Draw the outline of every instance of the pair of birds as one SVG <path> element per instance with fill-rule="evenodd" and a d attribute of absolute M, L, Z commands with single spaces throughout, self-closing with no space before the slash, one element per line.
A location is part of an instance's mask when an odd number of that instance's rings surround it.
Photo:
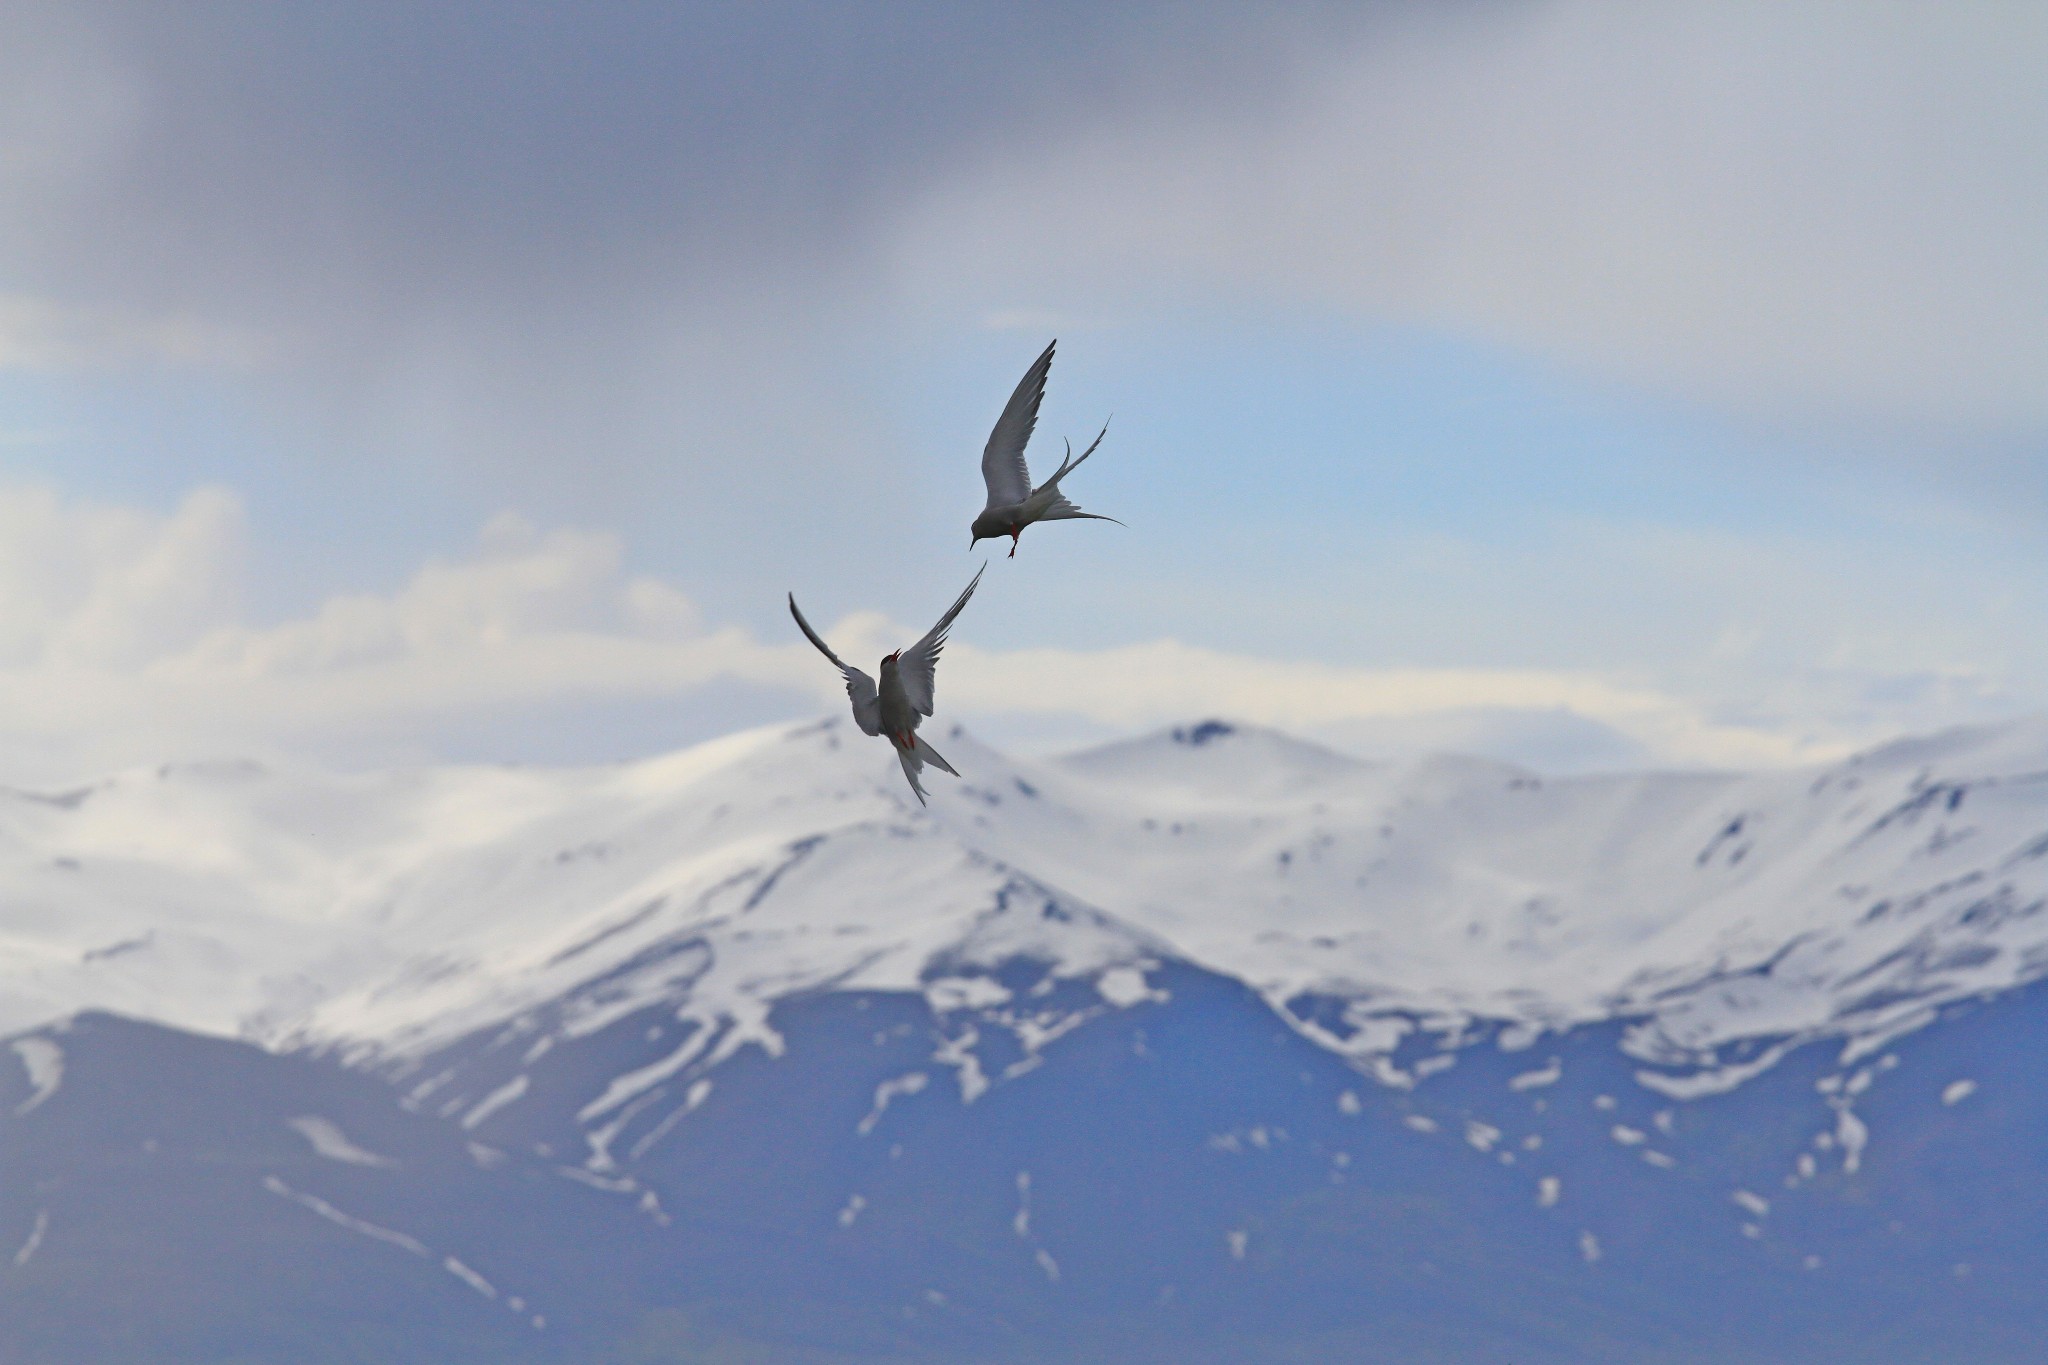
<path fill-rule="evenodd" d="M 955 602 L 916 644 L 883 657 L 878 667 L 879 681 L 840 659 L 806 620 L 790 593 L 789 606 L 798 627 L 842 674 L 856 724 L 865 734 L 886 737 L 895 749 L 904 774 L 921 805 L 927 800 L 919 778 L 926 763 L 957 777 L 957 771 L 916 732 L 924 718 L 933 714 L 936 666 L 952 624 L 973 594 L 986 568 L 985 563 Z M 983 538 L 1011 537 L 1013 558 L 1023 529 L 1036 522 L 1069 519 L 1116 519 L 1083 512 L 1061 493 L 1059 483 L 1090 456 L 1100 444 L 1107 426 L 1077 459 L 1068 444 L 1060 468 L 1045 482 L 1033 487 L 1024 452 L 1034 430 L 1057 340 L 1053 341 L 1027 371 L 994 426 L 981 458 L 988 503 L 971 524 L 970 550 Z"/>

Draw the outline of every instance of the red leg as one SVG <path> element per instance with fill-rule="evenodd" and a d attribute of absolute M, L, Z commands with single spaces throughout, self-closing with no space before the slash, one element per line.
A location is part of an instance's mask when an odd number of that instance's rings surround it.
<path fill-rule="evenodd" d="M 1013 541 L 1012 549 L 1007 557 L 1014 558 L 1020 541 L 1021 533 L 1021 529 L 1011 532 Z"/>

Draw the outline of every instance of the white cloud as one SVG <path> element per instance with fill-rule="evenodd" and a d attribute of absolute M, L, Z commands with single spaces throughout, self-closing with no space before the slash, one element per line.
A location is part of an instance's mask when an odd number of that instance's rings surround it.
<path fill-rule="evenodd" d="M 0 488 L 0 664 L 47 669 L 135 666 L 195 640 L 204 631 L 233 619 L 238 591 L 244 527 L 240 501 L 221 489 L 202 489 L 189 494 L 170 515 L 158 515 L 130 508 L 66 502 L 46 488 Z"/>
<path fill-rule="evenodd" d="M 258 625 L 239 618 L 243 517 L 239 500 L 223 490 L 197 490 L 167 514 L 66 501 L 42 489 L 0 489 L 0 780 L 34 784 L 77 779 L 114 766 L 192 757 L 287 754 L 356 767 L 462 754 L 511 760 L 578 752 L 574 743 L 536 743 L 538 730 L 617 732 L 620 745 L 667 743 L 674 726 L 615 724 L 615 717 L 712 711 L 720 688 L 748 695 L 752 720 L 842 707 L 837 677 L 799 638 L 765 641 L 740 628 L 710 629 L 676 586 L 629 572 L 617 537 L 592 531 L 540 530 L 510 515 L 491 522 L 465 556 L 428 563 L 394 593 L 337 595 L 303 618 Z M 1240 655 L 1158 638 L 1095 650 L 978 648 L 968 629 L 948 648 L 941 688 L 942 717 L 1007 732 L 1090 734 L 1223 714 L 1380 750 L 1457 746 L 1560 768 L 1638 762 L 1745 767 L 1818 760 L 1916 724 L 1946 723 L 1986 699 L 1975 678 L 1836 671 L 1738 711 L 1642 681 L 1561 669 L 1373 667 Z M 865 612 L 830 628 L 835 647 L 854 660 L 874 659 L 919 633 Z"/>
<path fill-rule="evenodd" d="M 512 732 L 546 708 L 674 695 L 725 677 L 772 687 L 795 680 L 793 651 L 763 647 L 736 631 L 703 631 L 687 598 L 667 584 L 626 573 L 616 537 L 567 529 L 542 533 L 509 516 L 491 524 L 465 559 L 427 564 L 394 594 L 336 596 L 306 618 L 259 627 L 239 619 L 242 512 L 237 498 L 216 489 L 195 492 L 168 514 L 61 500 L 45 490 L 0 491 L 0 726 L 11 750 L 7 781 L 54 780 L 122 764 L 219 753 L 298 752 L 332 760 L 374 762 L 434 753 L 446 731 L 492 723 L 506 728 L 507 756 L 522 756 Z"/>
<path fill-rule="evenodd" d="M 963 706 L 999 713 L 1068 710 L 1107 725 L 1130 728 L 1210 713 L 1383 745 L 1393 737 L 1364 723 L 1541 714 L 1574 717 L 1625 737 L 1645 756 L 1664 763 L 1736 767 L 1772 766 L 1832 756 L 1846 746 L 1839 734 L 1816 741 L 1771 724 L 1718 722 L 1699 704 L 1646 687 L 1630 686 L 1594 673 L 1525 669 L 1346 667 L 1312 662 L 1246 657 L 1162 640 L 1097 651 L 1031 650 L 991 653 L 957 645 L 948 655 L 955 672 L 947 683 Z M 1469 725 L 1435 733 L 1483 741 L 1485 728 Z"/>
<path fill-rule="evenodd" d="M 62 304 L 19 294 L 0 294 L 0 370 L 23 370 L 44 373 L 104 369 L 150 363 L 244 370 L 260 363 L 266 349 L 255 333 L 228 325 L 184 316 L 156 316 Z"/>

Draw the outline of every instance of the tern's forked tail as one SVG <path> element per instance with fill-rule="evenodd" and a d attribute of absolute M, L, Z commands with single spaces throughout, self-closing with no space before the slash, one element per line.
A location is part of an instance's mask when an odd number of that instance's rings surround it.
<path fill-rule="evenodd" d="M 912 734 L 910 747 L 894 746 L 905 777 L 921 804 L 927 804 L 925 791 L 921 784 L 920 775 L 926 763 L 957 777 L 957 770 L 922 738 Z"/>
<path fill-rule="evenodd" d="M 1065 456 L 1059 469 L 1041 486 L 1041 490 L 1056 488 L 1059 482 L 1093 454 L 1100 444 L 1107 431 L 1108 420 L 1098 435 L 1082 453 L 1078 458 L 1073 456 L 1070 441 L 1066 446 Z"/>

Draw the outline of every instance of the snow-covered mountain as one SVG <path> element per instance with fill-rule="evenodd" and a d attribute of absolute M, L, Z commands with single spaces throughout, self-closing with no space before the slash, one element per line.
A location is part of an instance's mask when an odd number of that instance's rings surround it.
<path fill-rule="evenodd" d="M 1361 1328 L 1393 1359 L 1695 1359 L 1770 1359 L 1733 1338 L 1661 1331 L 1641 1299 L 1744 1275 L 1825 1325 L 1808 1266 L 1873 1256 L 1863 1282 L 1994 1280 L 1944 1238 L 1940 1179 L 1898 1186 L 1921 1215 L 1911 1252 L 1871 1251 L 1865 1216 L 1885 1155 L 1984 1108 L 2012 1057 L 1921 1075 L 1912 1058 L 2035 1029 L 2032 983 L 2048 962 L 2048 723 L 1905 741 L 1817 772 L 1553 779 L 1471 759 L 1376 767 L 1270 732 L 1211 721 L 1041 763 L 1008 759 L 955 730 L 943 746 L 965 776 L 916 807 L 884 749 L 836 722 L 761 730 L 639 764 L 565 771 L 471 768 L 343 777 L 230 764 L 133 771 L 70 792 L 0 792 L 0 1019 L 18 1074 L 0 1064 L 0 1144 L 40 1174 L 0 1190 L 0 1241 L 21 1234 L 0 1293 L 61 1305 L 90 1245 L 111 1256 L 107 1189 L 140 1179 L 132 1153 L 187 1130 L 237 1215 L 157 1230 L 249 1246 L 329 1236 L 377 1286 L 305 1320 L 390 1319 L 395 1294 L 438 1323 L 452 1311 L 408 1277 L 414 1262 L 503 1317 L 485 1336 L 448 1318 L 444 1358 L 554 1350 L 579 1321 L 578 1358 L 598 1359 L 631 1320 L 681 1360 L 737 1331 L 793 1358 L 1141 1358 L 1182 1359 L 1227 1319 L 1250 1360 Z M 1474 1326 L 1487 1297 L 1434 1282 L 1455 1263 L 1564 1303 Z M 105 1319 L 45 1309 L 18 1360 L 119 1358 L 81 1345 Z M 261 1312 L 248 1305 L 198 1317 L 161 1359 L 224 1359 Z M 790 1274 L 818 1290 L 801 1331 L 784 1320 Z M 695 1298 L 662 1275 L 690 1226 Z M 1985 1360 L 2033 1328 L 1991 1313 Z M 642 1309 L 682 1302 L 693 1327 L 649 1325 Z M 1158 1238 L 1108 1213 L 1149 1209 Z M 552 1337 L 522 1306 L 554 1299 Z M 1299 1269 L 1315 1245 L 1329 1284 Z M 529 1287 L 500 1287 L 493 1255 Z"/>
<path fill-rule="evenodd" d="M 642 764 L 564 771 L 470 767 L 343 779 L 233 764 L 130 772 L 68 793 L 0 793 L 0 1029 L 19 1030 L 90 1007 L 280 1046 L 326 1044 L 403 1057 L 562 999 L 602 977 L 608 1012 L 673 997 L 687 1017 L 724 1030 L 723 1050 L 773 1041 L 761 1022 L 776 1000 L 817 989 L 923 991 L 936 1007 L 992 1002 L 986 969 L 1020 953 L 1048 961 L 1059 978 L 1102 978 L 1107 1000 L 1142 999 L 1144 964 L 1173 957 L 1249 983 L 1320 1044 L 1376 1065 L 1414 1028 L 1450 1035 L 1474 1019 L 1513 1023 L 1517 1036 L 1622 1018 L 1649 1085 L 1677 1096 L 1738 1082 L 1719 1052 L 1746 1039 L 1845 1038 L 1852 1060 L 1962 997 L 2024 984 L 2048 965 L 2048 725 L 1959 733 L 1894 745 L 1829 769 L 1744 777 L 1662 774 L 1549 781 L 1502 765 L 1450 758 L 1379 768 L 1271 732 L 1210 722 L 1043 763 L 1013 761 L 953 732 L 968 779 L 942 785 L 929 814 L 912 804 L 869 743 L 830 723 L 753 732 Z M 1017 913 L 1020 897 L 1055 904 L 1058 915 Z"/>

